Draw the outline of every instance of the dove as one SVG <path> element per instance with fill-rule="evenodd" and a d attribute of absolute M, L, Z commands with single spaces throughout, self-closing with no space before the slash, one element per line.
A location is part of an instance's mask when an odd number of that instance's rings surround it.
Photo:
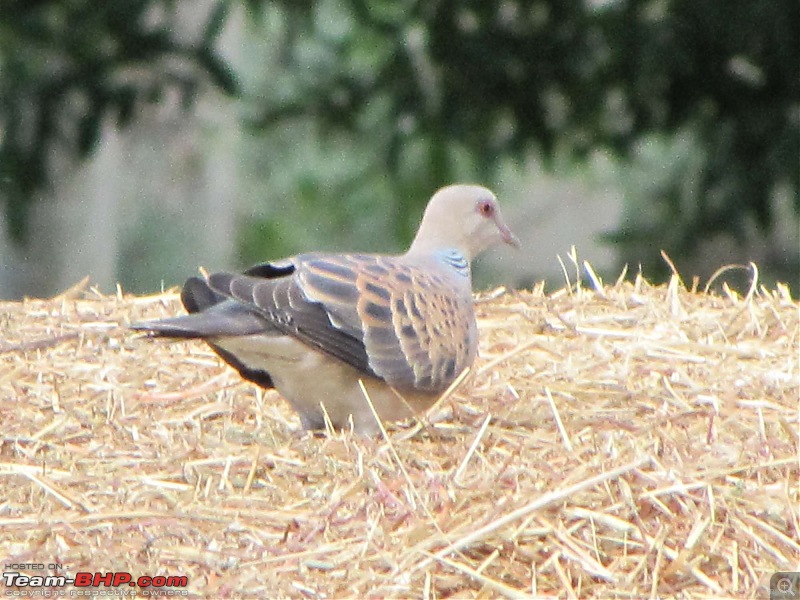
<path fill-rule="evenodd" d="M 380 430 L 375 414 L 384 422 L 402 420 L 425 411 L 477 357 L 478 333 L 472 298 L 471 261 L 485 250 L 501 242 L 518 247 L 519 241 L 503 220 L 496 197 L 488 188 L 475 185 L 451 185 L 438 190 L 430 199 L 413 242 L 404 255 L 312 252 L 258 265 L 238 274 L 223 272 L 188 279 L 180 293 L 187 315 L 133 324 L 132 328 L 157 337 L 203 340 L 245 379 L 265 389 L 276 389 L 298 414 L 304 429 L 323 429 L 328 418 L 333 427 L 372 436 Z M 370 408 L 360 382 L 375 410 Z"/>

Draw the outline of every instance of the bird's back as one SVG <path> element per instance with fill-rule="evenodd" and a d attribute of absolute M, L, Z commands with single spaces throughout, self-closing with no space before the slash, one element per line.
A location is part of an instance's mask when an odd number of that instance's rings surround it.
<path fill-rule="evenodd" d="M 472 304 L 469 267 L 465 262 L 458 269 L 437 257 L 416 257 L 354 254 L 342 255 L 309 254 L 299 257 L 295 281 L 308 299 L 323 306 L 334 328 L 361 340 L 366 351 L 371 371 L 394 387 L 406 390 L 443 391 L 474 358 L 477 346 L 477 333 Z"/>

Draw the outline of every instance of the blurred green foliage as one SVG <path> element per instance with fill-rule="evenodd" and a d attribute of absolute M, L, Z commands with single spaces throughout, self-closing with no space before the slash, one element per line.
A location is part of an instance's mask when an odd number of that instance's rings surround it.
<path fill-rule="evenodd" d="M 692 254 L 703 240 L 722 232 L 741 240 L 752 222 L 765 233 L 774 226 L 776 193 L 789 193 L 796 216 L 800 209 L 800 4 L 793 0 L 753 0 L 722 3 L 715 0 L 610 0 L 602 2 L 542 0 L 371 2 L 363 0 L 298 4 L 290 1 L 252 4 L 257 7 L 281 5 L 286 17 L 279 68 L 292 82 L 263 96 L 256 125 L 267 131 L 298 115 L 309 116 L 324 130 L 343 128 L 371 141 L 381 168 L 392 177 L 400 196 L 425 200 L 426 193 L 409 193 L 409 185 L 429 190 L 456 178 L 458 156 L 468 157 L 469 171 L 488 182 L 498 162 L 509 156 L 524 160 L 533 146 L 544 158 L 567 155 L 579 160 L 602 148 L 624 159 L 634 153 L 642 139 L 652 135 L 690 137 L 684 158 L 670 165 L 668 181 L 653 182 L 637 196 L 627 191 L 628 212 L 625 224 L 612 239 L 650 274 L 666 268 L 658 250 L 664 249 L 677 260 Z"/>
<path fill-rule="evenodd" d="M 800 213 L 800 4 L 795 0 L 372 0 L 217 0 L 207 27 L 196 42 L 178 41 L 171 26 L 178 0 L 6 0 L 0 6 L 0 184 L 16 235 L 24 231 L 24 209 L 48 178 L 48 147 L 66 143 L 77 155 L 86 155 L 97 141 L 98 123 L 109 113 L 125 126 L 143 101 L 158 101 L 165 88 L 177 87 L 189 104 L 205 81 L 232 93 L 236 88 L 230 68 L 214 53 L 214 42 L 232 8 L 246 7 L 256 36 L 268 31 L 269 61 L 262 70 L 262 79 L 241 91 L 244 118 L 254 131 L 278 139 L 288 125 L 311 130 L 305 149 L 317 143 L 335 152 L 340 139 L 360 139 L 362 159 L 323 174 L 298 173 L 291 204 L 272 209 L 312 212 L 333 196 L 354 199 L 331 214 L 330 228 L 341 228 L 374 196 L 394 199 L 393 209 L 378 228 L 397 239 L 409 238 L 424 198 L 439 185 L 465 177 L 490 182 L 502 160 L 525 160 L 532 152 L 581 160 L 600 148 L 626 159 L 646 136 L 689 136 L 691 152 L 667 167 L 671 177 L 644 186 L 638 195 L 628 190 L 628 219 L 614 239 L 651 272 L 663 266 L 657 250 L 663 248 L 677 260 L 696 251 L 702 240 L 722 231 L 740 239 L 752 223 L 765 232 L 774 226 L 776 194 L 789 194 L 795 217 Z M 276 240 L 287 239 L 267 215 L 243 235 L 242 253 L 264 257 L 259 245 L 266 231 Z M 281 166 L 281 157 L 264 157 L 270 174 Z M 291 138 L 274 144 L 285 149 Z"/>
<path fill-rule="evenodd" d="M 185 42 L 176 36 L 177 0 L 3 0 L 0 4 L 0 198 L 6 210 L 10 234 L 18 241 L 24 241 L 29 205 L 49 183 L 55 166 L 51 164 L 54 148 L 64 149 L 77 158 L 87 157 L 96 146 L 103 121 L 111 117 L 120 128 L 131 124 L 142 103 L 158 103 L 170 90 L 176 90 L 185 106 L 192 104 L 205 83 L 209 82 L 229 93 L 235 92 L 236 84 L 232 71 L 213 48 L 230 7 L 228 2 L 218 3 L 197 40 Z"/>

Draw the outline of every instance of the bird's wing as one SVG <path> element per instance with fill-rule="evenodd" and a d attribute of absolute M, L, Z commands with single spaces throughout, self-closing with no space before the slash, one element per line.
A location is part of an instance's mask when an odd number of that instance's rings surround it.
<path fill-rule="evenodd" d="M 264 267 L 257 267 L 240 276 L 220 273 L 209 276 L 209 285 L 215 291 L 255 309 L 274 326 L 312 346 L 338 358 L 365 373 L 379 377 L 398 389 L 411 389 L 434 392 L 443 390 L 474 358 L 477 340 L 469 286 L 459 286 L 434 268 L 424 268 L 411 264 L 399 257 L 349 254 L 344 255 L 308 254 L 294 258 L 294 272 L 289 276 L 268 278 L 260 277 Z"/>

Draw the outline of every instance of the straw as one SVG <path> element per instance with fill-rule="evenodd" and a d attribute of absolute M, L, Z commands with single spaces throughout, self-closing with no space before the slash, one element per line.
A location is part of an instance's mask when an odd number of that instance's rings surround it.
<path fill-rule="evenodd" d="M 752 264 L 753 284 L 743 297 L 723 284 L 718 294 L 694 282 L 690 291 L 676 271 L 667 285 L 651 285 L 641 275 L 607 284 L 574 251 L 563 265 L 565 288 L 546 294 L 541 284 L 530 291 L 492 290 L 477 297 L 481 355 L 469 374 L 420 420 L 386 426 L 375 440 L 344 432 L 305 433 L 281 396 L 245 383 L 203 343 L 154 341 L 126 329 L 127 323 L 182 313 L 176 290 L 148 296 L 104 295 L 83 281 L 54 299 L 0 303 L 0 555 L 6 564 L 62 564 L 64 573 L 128 571 L 135 575 L 187 575 L 189 593 L 197 597 L 451 598 L 766 597 L 773 572 L 800 570 L 799 307 L 785 286 L 763 287 Z M 718 285 L 728 269 L 715 273 Z"/>

